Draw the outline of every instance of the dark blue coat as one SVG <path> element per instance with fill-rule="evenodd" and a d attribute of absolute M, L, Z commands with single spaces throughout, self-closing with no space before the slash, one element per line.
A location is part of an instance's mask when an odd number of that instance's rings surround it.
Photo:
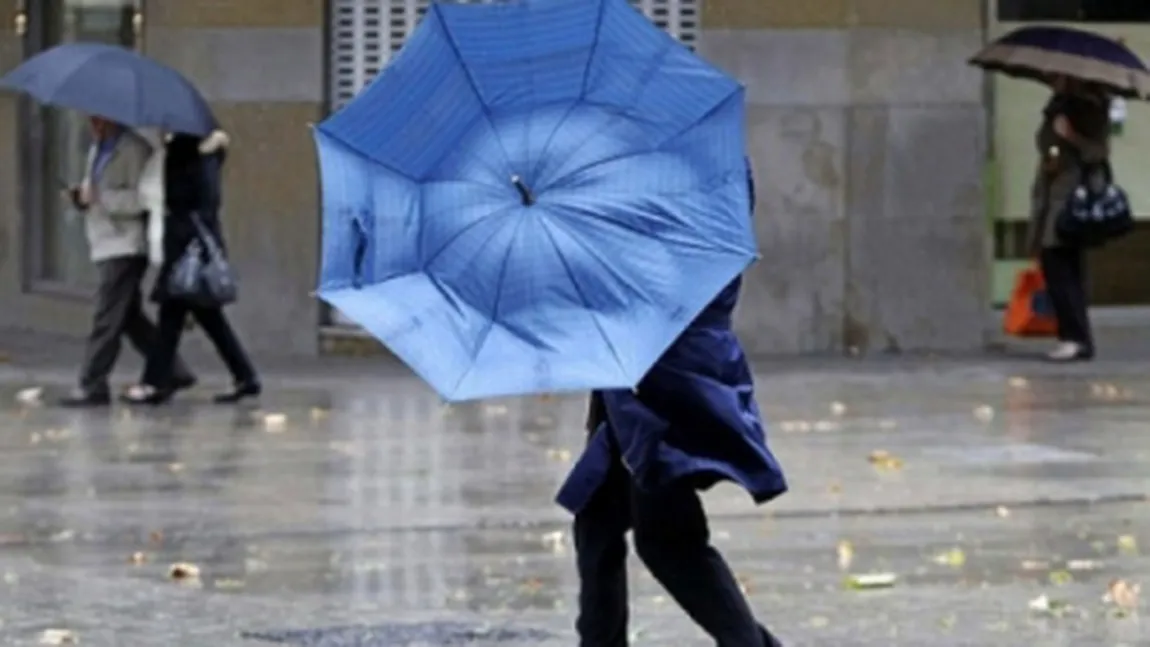
<path fill-rule="evenodd" d="M 757 504 L 769 501 L 786 491 L 787 486 L 779 463 L 767 447 L 764 427 L 754 397 L 752 375 L 742 349 L 731 328 L 731 315 L 737 301 L 741 280 L 736 279 L 714 300 L 669 349 L 635 390 L 596 391 L 592 399 L 592 433 L 585 451 L 575 465 L 556 498 L 559 504 L 576 514 L 583 509 L 602 482 L 613 460 L 620 457 L 640 488 L 656 488 L 678 479 L 687 479 L 703 490 L 724 479 L 745 487 Z"/>

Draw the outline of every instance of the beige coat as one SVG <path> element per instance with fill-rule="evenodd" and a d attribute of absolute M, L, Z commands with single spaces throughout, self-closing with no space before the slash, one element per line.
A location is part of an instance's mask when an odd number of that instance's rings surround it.
<path fill-rule="evenodd" d="M 1031 192 L 1031 213 L 1028 246 L 1031 253 L 1036 255 L 1043 249 L 1060 245 L 1055 227 L 1058 215 L 1079 183 L 1084 165 L 1105 161 L 1109 154 L 1109 132 L 1110 128 L 1108 106 L 1103 99 L 1070 98 L 1055 96 L 1047 107 L 1044 120 L 1034 137 L 1039 158 Z M 1076 133 L 1086 141 L 1080 146 L 1071 146 L 1054 132 L 1053 121 L 1060 114 L 1068 117 Z"/>
<path fill-rule="evenodd" d="M 122 257 L 147 255 L 153 264 L 162 263 L 163 215 L 163 162 L 164 148 L 157 132 L 127 130 L 121 137 L 98 183 L 93 187 L 91 173 L 97 154 L 97 146 L 91 147 L 88 153 L 85 176 L 82 182 L 92 192 L 93 202 L 85 213 L 85 226 L 91 259 L 95 262 Z"/>

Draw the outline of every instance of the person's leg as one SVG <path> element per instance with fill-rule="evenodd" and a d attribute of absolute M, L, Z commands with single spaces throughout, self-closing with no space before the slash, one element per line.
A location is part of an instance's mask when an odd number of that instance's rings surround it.
<path fill-rule="evenodd" d="M 254 367 L 242 346 L 237 336 L 224 315 L 222 308 L 194 308 L 192 312 L 199 324 L 211 341 L 233 377 L 234 387 L 233 391 L 217 396 L 216 401 L 222 403 L 230 403 L 237 402 L 245 398 L 258 396 L 262 390 Z"/>
<path fill-rule="evenodd" d="M 99 282 L 96 294 L 92 326 L 87 342 L 85 357 L 80 373 L 79 392 L 61 402 L 68 406 L 106 404 L 111 401 L 108 380 L 120 352 L 122 335 L 130 312 L 137 298 L 140 274 L 135 258 L 114 258 L 97 263 Z"/>
<path fill-rule="evenodd" d="M 145 359 L 147 364 L 159 342 L 159 334 L 156 328 L 148 318 L 143 309 L 143 299 L 137 282 L 136 295 L 126 317 L 124 331 L 130 343 Z M 164 378 L 162 382 L 176 390 L 189 388 L 195 385 L 196 378 L 178 354 L 169 362 L 172 372 L 170 379 Z M 139 262 L 139 275 L 141 282 L 147 270 L 147 259 L 140 257 Z M 155 385 L 146 375 L 141 378 L 142 383 Z"/>
<path fill-rule="evenodd" d="M 689 616 L 715 640 L 718 647 L 777 647 L 781 644 L 756 619 L 732 572 L 721 555 L 711 546 L 708 524 L 701 500 L 692 485 L 686 481 L 681 481 L 655 491 L 645 491 L 633 486 L 631 507 L 636 551 L 654 576 Z"/>
<path fill-rule="evenodd" d="M 1061 345 L 1048 356 L 1051 360 L 1070 361 L 1093 354 L 1086 314 L 1084 276 L 1082 272 L 1082 254 L 1079 250 L 1063 247 L 1044 248 L 1039 259 L 1046 284 L 1047 292 L 1058 323 L 1058 335 Z"/>
<path fill-rule="evenodd" d="M 576 624 L 580 647 L 626 647 L 628 643 L 628 591 L 626 565 L 627 548 L 625 535 L 630 525 L 629 496 L 630 476 L 620 463 L 616 463 L 610 470 L 606 479 L 587 506 L 575 517 L 573 535 L 576 550 L 577 568 L 580 581 L 579 612 Z"/>
<path fill-rule="evenodd" d="M 147 358 L 140 385 L 128 390 L 121 398 L 125 403 L 156 405 L 167 402 L 181 386 L 174 381 L 173 366 L 188 310 L 184 304 L 177 302 L 164 302 L 160 307 L 155 342 Z"/>

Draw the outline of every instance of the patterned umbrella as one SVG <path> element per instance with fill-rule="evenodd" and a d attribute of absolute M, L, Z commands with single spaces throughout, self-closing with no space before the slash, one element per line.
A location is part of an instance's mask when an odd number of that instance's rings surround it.
<path fill-rule="evenodd" d="M 1035 26 L 1018 29 L 989 44 L 969 61 L 972 65 L 988 70 L 1047 83 L 1052 75 L 1063 75 L 1101 84 L 1114 94 L 1130 98 L 1144 99 L 1150 97 L 1150 71 L 1140 58 L 1121 42 L 1095 33 L 1066 27 Z"/>

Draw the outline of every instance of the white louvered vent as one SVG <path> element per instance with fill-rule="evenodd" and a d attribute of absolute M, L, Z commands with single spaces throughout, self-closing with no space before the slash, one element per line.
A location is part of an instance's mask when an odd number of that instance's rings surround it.
<path fill-rule="evenodd" d="M 339 109 L 368 84 L 394 53 L 399 50 L 430 4 L 428 0 L 333 0 L 332 5 L 330 82 L 332 109 Z M 656 24 L 690 47 L 694 47 L 699 31 L 699 0 L 629 0 Z"/>

